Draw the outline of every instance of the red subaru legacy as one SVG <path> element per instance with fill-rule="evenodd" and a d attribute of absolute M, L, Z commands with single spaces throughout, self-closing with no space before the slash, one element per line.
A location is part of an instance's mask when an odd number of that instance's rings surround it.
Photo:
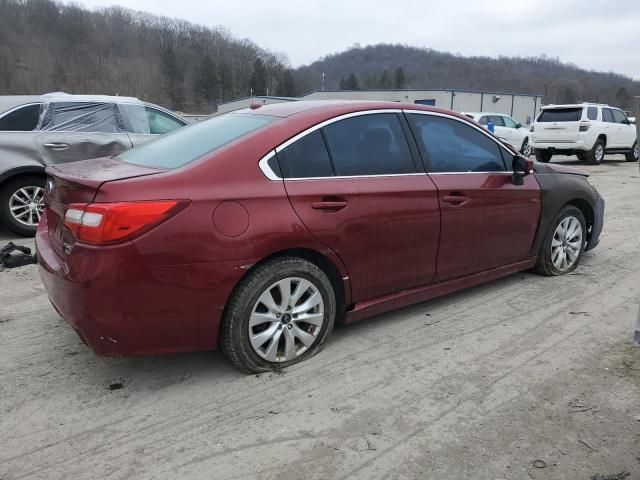
<path fill-rule="evenodd" d="M 532 268 L 545 275 L 561 275 L 576 269 L 583 252 L 596 246 L 603 224 L 604 201 L 582 172 L 551 165 L 531 163 L 467 117 L 429 107 L 391 102 L 293 102 L 237 111 L 180 130 L 116 156 L 48 167 L 46 211 L 35 238 L 41 277 L 55 308 L 96 353 L 112 357 L 222 348 L 233 363 L 245 371 L 258 372 L 289 365 L 315 354 L 328 338 L 336 321 L 350 322 Z"/>

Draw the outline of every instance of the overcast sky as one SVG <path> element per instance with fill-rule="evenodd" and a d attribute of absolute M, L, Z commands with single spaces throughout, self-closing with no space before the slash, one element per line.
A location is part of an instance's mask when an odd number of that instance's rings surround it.
<path fill-rule="evenodd" d="M 322 56 L 344 50 L 356 43 L 363 45 L 379 43 L 402 43 L 465 55 L 512 56 L 528 56 L 546 54 L 588 69 L 621 73 L 640 79 L 640 0 L 401 0 L 387 1 L 365 0 L 151 0 L 80 0 L 87 7 L 118 5 L 182 19 L 213 27 L 222 25 L 237 37 L 247 38 L 272 51 L 286 53 L 293 67 L 310 63 Z"/>

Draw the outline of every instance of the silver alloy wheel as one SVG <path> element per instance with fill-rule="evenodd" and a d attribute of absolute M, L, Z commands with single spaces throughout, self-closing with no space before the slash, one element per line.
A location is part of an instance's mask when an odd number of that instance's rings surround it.
<path fill-rule="evenodd" d="M 599 162 L 603 160 L 605 149 L 604 151 L 604 147 L 600 142 L 596 147 L 595 154 L 595 159 Z"/>
<path fill-rule="evenodd" d="M 638 160 L 640 156 L 640 145 L 637 143 L 636 143 L 633 150 L 633 155 L 636 160 Z"/>
<path fill-rule="evenodd" d="M 297 277 L 288 277 L 273 284 L 264 291 L 254 305 L 249 321 L 248 330 L 250 343 L 257 354 L 264 359 L 270 362 L 284 362 L 292 360 L 301 355 L 312 346 L 321 331 L 324 321 L 324 304 L 321 293 L 313 283 L 305 279 Z"/>
<path fill-rule="evenodd" d="M 582 241 L 583 235 L 581 223 L 576 217 L 570 216 L 566 216 L 558 225 L 554 233 L 551 246 L 551 259 L 554 266 L 558 271 L 562 272 L 566 271 L 572 267 L 578 259 L 582 245 Z"/>
<path fill-rule="evenodd" d="M 44 189 L 38 186 L 24 186 L 13 193 L 9 199 L 9 209 L 12 216 L 16 221 L 24 225 L 32 227 L 38 225 L 44 209 Z"/>
<path fill-rule="evenodd" d="M 526 157 L 528 158 L 532 153 L 532 149 L 531 145 L 527 139 L 525 139 L 526 144 L 525 142 L 524 148 L 523 148 L 521 153 Z"/>

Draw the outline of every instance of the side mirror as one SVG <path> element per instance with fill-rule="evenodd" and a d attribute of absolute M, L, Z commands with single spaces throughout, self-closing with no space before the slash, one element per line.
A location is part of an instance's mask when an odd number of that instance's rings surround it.
<path fill-rule="evenodd" d="M 528 175 L 532 171 L 533 167 L 533 161 L 524 157 L 520 155 L 514 155 L 512 164 L 513 174 L 513 181 L 514 185 L 524 185 L 524 177 Z"/>

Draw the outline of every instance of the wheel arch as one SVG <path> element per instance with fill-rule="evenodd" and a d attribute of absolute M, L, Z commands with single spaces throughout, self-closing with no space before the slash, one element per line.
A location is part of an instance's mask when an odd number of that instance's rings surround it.
<path fill-rule="evenodd" d="M 0 185 L 19 177 L 30 176 L 39 176 L 46 180 L 46 175 L 44 167 L 33 166 L 25 166 L 13 168 L 4 172 L 0 173 Z"/>

